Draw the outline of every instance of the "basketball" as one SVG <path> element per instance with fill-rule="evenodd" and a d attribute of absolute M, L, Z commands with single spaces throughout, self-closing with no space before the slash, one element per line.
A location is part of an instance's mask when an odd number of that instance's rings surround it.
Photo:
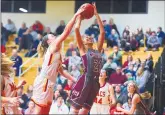
<path fill-rule="evenodd" d="M 94 13 L 94 9 L 92 5 L 88 3 L 83 4 L 80 8 L 83 8 L 85 11 L 81 13 L 81 16 L 85 19 L 89 19 L 93 17 Z"/>

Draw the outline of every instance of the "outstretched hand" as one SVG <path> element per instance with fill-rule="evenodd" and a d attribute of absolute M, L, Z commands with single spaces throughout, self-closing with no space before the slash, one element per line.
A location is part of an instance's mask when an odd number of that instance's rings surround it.
<path fill-rule="evenodd" d="M 83 8 L 79 8 L 75 15 L 77 16 L 81 14 L 83 11 L 84 13 L 84 9 Z"/>
<path fill-rule="evenodd" d="M 94 8 L 94 15 L 98 14 L 96 6 L 96 3 L 94 1 L 92 4 Z"/>

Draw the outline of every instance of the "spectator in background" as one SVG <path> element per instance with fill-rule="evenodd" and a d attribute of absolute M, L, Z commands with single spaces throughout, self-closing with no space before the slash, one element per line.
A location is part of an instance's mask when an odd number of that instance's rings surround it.
<path fill-rule="evenodd" d="M 85 34 L 90 36 L 93 35 L 94 35 L 95 40 L 98 41 L 99 29 L 99 27 L 96 19 L 95 19 L 93 24 L 88 28 L 85 30 Z"/>
<path fill-rule="evenodd" d="M 124 30 L 123 33 L 123 37 L 124 35 L 125 31 L 128 37 L 130 32 L 130 27 L 127 25 Z"/>
<path fill-rule="evenodd" d="M 116 70 L 117 66 L 117 64 L 113 62 L 113 58 L 112 57 L 108 57 L 107 61 L 103 66 L 104 71 L 105 70 L 110 69 Z"/>
<path fill-rule="evenodd" d="M 136 79 L 136 71 L 133 70 L 134 65 L 132 64 L 130 64 L 127 69 L 124 70 L 124 72 L 125 74 L 130 73 L 132 74 L 130 75 L 134 78 L 132 79 Z"/>
<path fill-rule="evenodd" d="M 60 96 L 60 94 L 59 90 L 56 90 L 54 93 L 54 100 L 56 101 L 58 96 Z"/>
<path fill-rule="evenodd" d="M 105 33 L 105 39 L 107 40 L 111 33 L 111 29 L 109 25 L 107 24 L 106 20 L 101 21 L 103 22 Z"/>
<path fill-rule="evenodd" d="M 145 69 L 148 69 L 151 74 L 153 70 L 153 66 L 154 64 L 152 54 L 149 53 L 147 56 L 147 58 L 145 62 Z"/>
<path fill-rule="evenodd" d="M 104 64 L 102 69 L 106 70 L 107 74 L 107 76 L 109 76 L 116 70 L 117 66 L 117 64 L 113 62 L 113 58 L 112 57 L 108 57 L 107 62 Z"/>
<path fill-rule="evenodd" d="M 165 45 L 165 34 L 162 30 L 162 27 L 158 27 L 157 31 L 157 35 L 160 42 L 161 47 L 162 46 L 164 42 Z"/>
<path fill-rule="evenodd" d="M 73 42 L 70 42 L 69 45 L 69 47 L 66 52 L 66 57 L 72 56 L 72 51 L 76 51 L 76 52 L 78 56 L 78 52 L 77 47 L 76 49 Z"/>
<path fill-rule="evenodd" d="M 34 109 L 35 105 L 33 101 L 29 101 L 28 103 L 28 107 L 25 111 L 25 113 L 24 111 L 25 115 L 29 115 L 33 113 L 34 111 Z"/>
<path fill-rule="evenodd" d="M 1 53 L 5 53 L 6 51 L 6 47 L 5 49 L 7 37 L 7 31 L 5 27 L 3 27 L 3 23 L 1 23 Z"/>
<path fill-rule="evenodd" d="M 117 102 L 118 103 L 123 104 L 127 102 L 128 96 L 124 93 L 122 93 L 121 89 L 121 85 L 117 85 L 113 88 L 115 88 L 115 95 Z"/>
<path fill-rule="evenodd" d="M 115 29 L 112 29 L 111 33 L 108 37 L 107 42 L 107 47 L 111 46 L 109 47 L 118 46 L 119 46 L 119 35 L 117 34 Z"/>
<path fill-rule="evenodd" d="M 5 46 L 6 44 L 6 42 L 8 38 L 7 39 L 8 35 L 7 37 L 7 31 L 5 27 L 4 28 L 3 23 L 1 23 L 1 45 Z"/>
<path fill-rule="evenodd" d="M 31 26 L 29 29 L 31 36 L 32 34 L 33 41 L 37 40 L 38 33 L 36 31 L 35 32 Z M 40 34 L 42 35 L 41 32 Z"/>
<path fill-rule="evenodd" d="M 64 87 L 60 84 L 58 84 L 56 90 L 58 90 L 59 91 L 61 96 L 63 97 L 64 101 L 66 101 L 67 97 L 68 96 L 66 91 L 63 90 Z"/>
<path fill-rule="evenodd" d="M 140 58 L 137 58 L 134 64 L 134 66 L 133 70 L 136 71 L 137 71 L 141 64 L 141 62 Z"/>
<path fill-rule="evenodd" d="M 113 48 L 113 52 L 112 55 L 111 53 L 109 57 L 113 58 L 113 62 L 117 63 L 116 64 L 121 66 L 122 64 L 122 55 L 117 46 L 114 46 Z"/>
<path fill-rule="evenodd" d="M 52 33 L 50 27 L 46 27 L 46 29 L 43 35 L 44 36 L 48 34 L 55 34 L 53 33 Z"/>
<path fill-rule="evenodd" d="M 111 86 L 122 85 L 127 81 L 127 77 L 124 75 L 122 75 L 121 69 L 122 68 L 118 66 L 116 69 L 116 72 L 111 74 L 110 78 L 109 79 L 109 83 L 113 85 Z"/>
<path fill-rule="evenodd" d="M 127 59 L 124 63 L 122 67 L 124 69 L 128 68 L 128 64 L 129 65 L 134 63 L 132 55 L 128 55 L 127 58 Z"/>
<path fill-rule="evenodd" d="M 160 43 L 155 31 L 153 31 L 151 36 L 148 38 L 147 42 L 147 46 L 145 50 L 146 51 L 148 51 L 151 47 L 153 51 L 159 50 L 158 49 L 160 45 Z"/>
<path fill-rule="evenodd" d="M 21 41 L 24 31 L 25 33 L 28 28 L 26 27 L 26 23 L 23 22 L 21 27 L 18 32 L 18 36 L 19 37 L 15 38 L 15 43 L 18 44 L 19 44 L 19 41 Z"/>
<path fill-rule="evenodd" d="M 115 29 L 115 30 L 117 33 L 120 39 L 120 34 L 115 23 L 114 22 L 113 18 L 110 18 L 109 23 L 111 29 Z"/>
<path fill-rule="evenodd" d="M 122 37 L 121 40 L 120 44 L 121 46 L 120 45 L 121 50 L 127 50 L 128 45 L 126 44 L 128 44 L 130 39 L 129 34 L 128 36 L 126 32 L 124 32 Z"/>
<path fill-rule="evenodd" d="M 39 33 L 37 38 L 39 38 L 34 41 L 33 42 L 31 49 L 30 48 L 29 53 L 28 51 L 25 55 L 25 57 L 30 57 L 37 53 L 37 49 L 38 45 L 42 39 L 43 36 L 40 34 Z"/>
<path fill-rule="evenodd" d="M 71 75 L 77 79 L 78 81 L 78 79 L 81 74 L 78 68 L 76 67 L 78 66 L 72 65 L 72 69 L 70 73 L 71 73 Z"/>
<path fill-rule="evenodd" d="M 19 76 L 19 69 L 22 64 L 22 58 L 18 55 L 18 51 L 15 49 L 13 49 L 12 52 L 11 60 L 15 62 L 14 63 L 13 67 L 16 73 L 16 74 L 14 75 Z"/>
<path fill-rule="evenodd" d="M 129 40 L 130 46 L 130 50 L 134 51 L 138 50 L 138 45 L 139 47 L 137 40 L 136 41 L 135 37 L 131 31 L 130 34 L 130 42 Z"/>
<path fill-rule="evenodd" d="M 30 49 L 33 42 L 33 36 L 29 33 L 31 33 L 31 28 L 29 28 L 29 30 L 28 28 L 24 34 L 23 32 L 23 35 L 19 45 L 19 51 L 18 49 L 19 53 L 22 49 Z"/>
<path fill-rule="evenodd" d="M 66 91 L 68 95 L 69 96 L 70 96 L 71 88 L 72 90 L 73 82 L 71 80 L 67 80 L 67 83 L 64 89 L 64 91 Z"/>
<path fill-rule="evenodd" d="M 107 59 L 107 55 L 105 53 L 104 47 L 101 52 L 103 60 L 103 64 L 105 64 Z"/>
<path fill-rule="evenodd" d="M 60 96 L 58 96 L 57 99 L 57 101 L 54 101 L 54 99 L 50 109 L 49 114 L 68 114 L 69 113 L 69 109 L 65 103 L 64 104 L 64 99 Z"/>
<path fill-rule="evenodd" d="M 36 31 L 38 33 L 43 34 L 44 27 L 40 21 L 36 20 L 32 27 L 34 31 Z"/>
<path fill-rule="evenodd" d="M 79 68 L 77 69 L 80 70 L 80 68 L 82 61 L 81 63 L 81 59 L 78 55 L 77 57 L 76 51 L 72 51 L 72 56 L 69 57 L 68 70 L 70 73 L 73 65 L 77 67 L 75 68 Z"/>
<path fill-rule="evenodd" d="M 60 24 L 56 29 L 55 34 L 57 36 L 62 34 L 64 30 L 66 25 L 65 24 L 64 20 L 62 20 L 61 19 Z"/>
<path fill-rule="evenodd" d="M 150 37 L 152 33 L 151 28 L 148 28 L 146 31 L 145 36 L 144 34 L 145 40 L 144 39 L 145 44 L 144 42 L 145 46 L 147 46 L 147 42 L 149 37 Z"/>
<path fill-rule="evenodd" d="M 139 42 L 139 46 L 143 46 L 144 44 L 144 35 L 142 27 L 139 27 L 138 30 L 138 35 L 140 39 L 138 42 Z"/>
<path fill-rule="evenodd" d="M 12 22 L 10 18 L 9 20 L 8 18 L 7 23 L 5 26 L 5 27 L 7 31 L 7 42 L 8 40 L 8 36 L 12 34 L 15 34 L 16 32 L 16 28 L 14 22 Z"/>
<path fill-rule="evenodd" d="M 146 70 L 142 67 L 141 67 L 137 70 L 136 77 L 137 75 L 136 80 L 136 82 L 139 89 L 140 93 L 144 93 L 145 91 L 145 87 L 148 80 L 150 76 L 150 72 L 147 70 Z"/>

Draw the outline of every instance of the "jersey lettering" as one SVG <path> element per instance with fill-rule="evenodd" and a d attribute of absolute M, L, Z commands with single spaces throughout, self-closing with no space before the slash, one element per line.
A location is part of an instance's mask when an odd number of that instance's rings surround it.
<path fill-rule="evenodd" d="M 105 92 L 103 91 L 99 91 L 99 94 L 98 92 L 97 96 L 104 97 L 105 97 Z"/>
<path fill-rule="evenodd" d="M 74 94 L 77 98 L 79 96 L 79 92 L 75 90 L 73 90 L 72 94 L 73 92 L 73 96 Z"/>

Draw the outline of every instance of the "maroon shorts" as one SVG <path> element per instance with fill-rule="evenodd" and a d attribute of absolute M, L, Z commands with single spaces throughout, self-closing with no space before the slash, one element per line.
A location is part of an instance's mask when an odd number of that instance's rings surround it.
<path fill-rule="evenodd" d="M 82 75 L 78 80 L 76 84 L 73 87 L 71 93 L 70 99 L 68 101 L 71 105 L 77 109 L 81 109 L 83 107 L 90 110 L 90 109 L 93 104 L 95 98 L 98 93 L 100 88 L 99 81 L 98 79 L 88 76 Z"/>

